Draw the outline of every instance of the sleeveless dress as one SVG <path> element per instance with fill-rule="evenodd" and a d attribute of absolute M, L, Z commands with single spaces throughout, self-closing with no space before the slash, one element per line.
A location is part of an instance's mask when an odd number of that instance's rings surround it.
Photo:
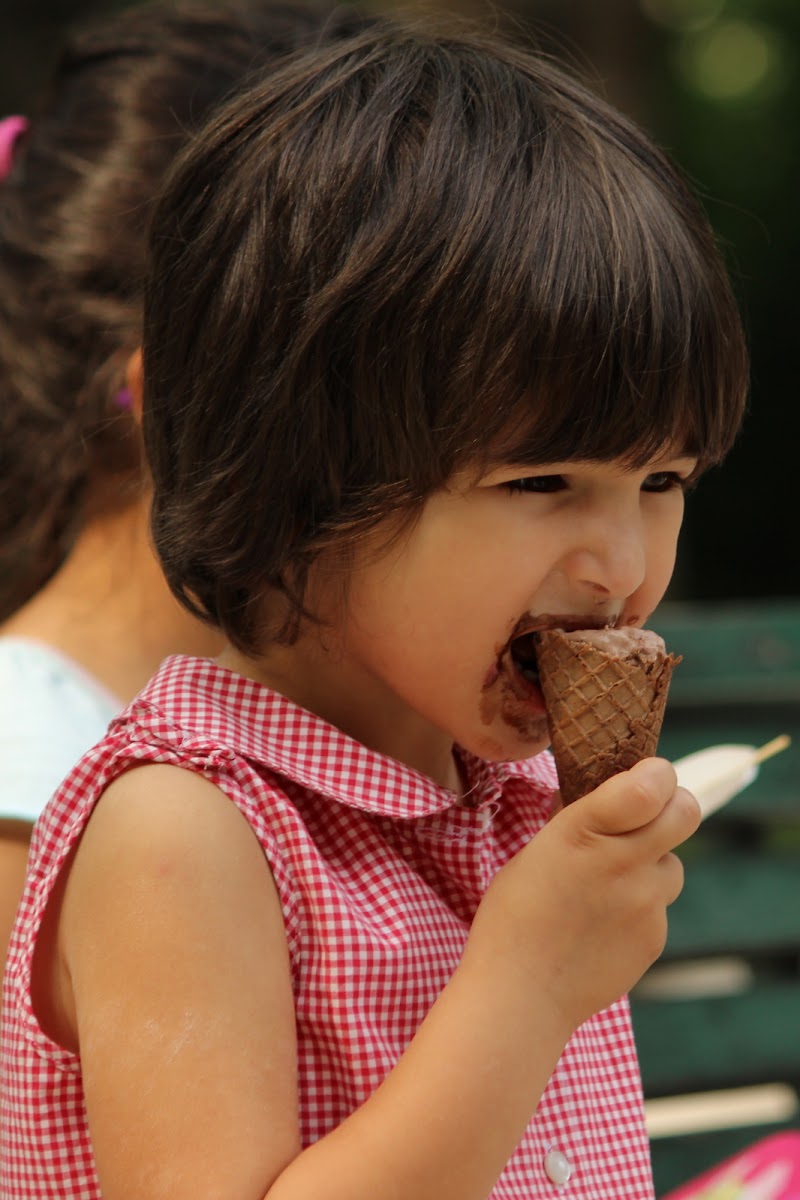
<path fill-rule="evenodd" d="M 456 804 L 456 796 L 407 766 L 378 754 L 271 690 L 203 659 L 169 658 L 145 690 L 113 723 L 106 738 L 79 763 L 54 797 L 35 830 L 26 888 L 12 940 L 3 997 L 0 1195 L 6 1200 L 97 1200 L 101 1197 L 84 1103 L 80 1059 L 45 1037 L 34 1016 L 30 993 L 31 960 L 45 905 L 61 868 L 103 790 L 119 774 L 136 763 L 169 763 L 197 772 L 216 784 L 242 812 L 260 841 L 277 884 L 288 936 L 297 1020 L 301 1135 L 304 1146 L 324 1136 L 368 1097 L 392 1068 L 459 962 L 474 912 L 494 873 L 540 829 L 548 818 L 556 777 L 549 753 L 520 763 L 488 764 L 463 754 L 470 807 Z M 654 1200 L 638 1068 L 625 998 L 580 1026 L 566 1048 L 533 1119 L 491 1194 L 491 1200 L 536 1200 L 564 1195 L 572 1200 Z"/>

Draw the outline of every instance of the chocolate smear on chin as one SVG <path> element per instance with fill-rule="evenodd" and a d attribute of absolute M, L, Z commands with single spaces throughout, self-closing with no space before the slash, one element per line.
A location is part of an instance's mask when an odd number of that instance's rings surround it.
<path fill-rule="evenodd" d="M 479 702 L 480 719 L 484 725 L 489 726 L 498 718 L 524 741 L 545 743 L 549 740 L 547 722 L 544 712 L 531 713 L 529 704 L 515 694 L 506 675 L 502 673 L 490 688 L 485 688 Z"/>

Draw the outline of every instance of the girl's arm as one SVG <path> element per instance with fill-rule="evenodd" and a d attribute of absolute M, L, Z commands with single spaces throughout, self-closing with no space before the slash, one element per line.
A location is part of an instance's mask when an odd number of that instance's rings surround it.
<path fill-rule="evenodd" d="M 55 893 L 39 939 L 56 952 L 40 954 L 39 988 L 50 1000 L 49 1012 L 36 1007 L 45 1030 L 80 1054 L 87 1111 L 104 1200 L 260 1200 L 270 1182 L 299 1151 L 295 1062 L 294 1006 L 282 912 L 262 848 L 241 813 L 215 786 L 190 772 L 169 766 L 149 765 L 126 772 L 107 789 L 89 821 L 69 871 L 61 902 Z"/>
<path fill-rule="evenodd" d="M 24 883 L 27 858 L 32 827 L 30 823 L 18 821 L 7 821 L 0 818 L 0 964 L 4 963 L 10 936 Z"/>
<path fill-rule="evenodd" d="M 688 835 L 697 817 L 667 764 L 649 761 L 595 793 L 562 813 L 498 875 L 477 915 L 462 962 L 399 1063 L 374 1095 L 337 1129 L 303 1153 L 298 1145 L 293 1004 L 280 903 L 261 848 L 240 813 L 212 784 L 175 768 L 154 766 L 134 770 L 109 787 L 88 827 L 70 872 L 60 914 L 55 902 L 58 954 L 40 956 L 52 969 L 42 977 L 53 1030 L 79 1042 L 93 1141 L 105 1200 L 310 1200 L 484 1200 L 525 1129 L 571 1032 L 586 1017 L 618 998 L 659 952 L 664 934 L 664 908 L 680 887 L 680 867 L 667 850 Z"/>

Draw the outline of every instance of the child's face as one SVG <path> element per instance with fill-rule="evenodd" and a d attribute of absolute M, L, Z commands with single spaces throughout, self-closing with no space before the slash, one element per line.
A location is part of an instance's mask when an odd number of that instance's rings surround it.
<path fill-rule="evenodd" d="M 412 533 L 377 560 L 366 555 L 352 577 L 340 652 L 354 679 L 362 679 L 372 704 L 393 712 L 395 722 L 436 730 L 479 756 L 495 760 L 519 759 L 540 752 L 549 742 L 540 688 L 521 673 L 518 659 L 525 657 L 524 640 L 511 649 L 514 638 L 560 619 L 578 626 L 611 622 L 642 624 L 660 600 L 671 576 L 684 505 L 682 482 L 695 469 L 695 459 L 668 453 L 635 471 L 618 463 L 563 463 L 535 469 L 511 466 L 495 469 L 478 483 L 460 477 L 429 499 Z"/>

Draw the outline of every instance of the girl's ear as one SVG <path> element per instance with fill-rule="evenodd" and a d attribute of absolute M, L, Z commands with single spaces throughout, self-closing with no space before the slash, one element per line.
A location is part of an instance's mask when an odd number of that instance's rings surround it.
<path fill-rule="evenodd" d="M 127 390 L 130 396 L 130 408 L 137 423 L 141 422 L 143 399 L 143 374 L 142 353 L 140 347 L 130 357 L 126 367 L 125 376 Z"/>

